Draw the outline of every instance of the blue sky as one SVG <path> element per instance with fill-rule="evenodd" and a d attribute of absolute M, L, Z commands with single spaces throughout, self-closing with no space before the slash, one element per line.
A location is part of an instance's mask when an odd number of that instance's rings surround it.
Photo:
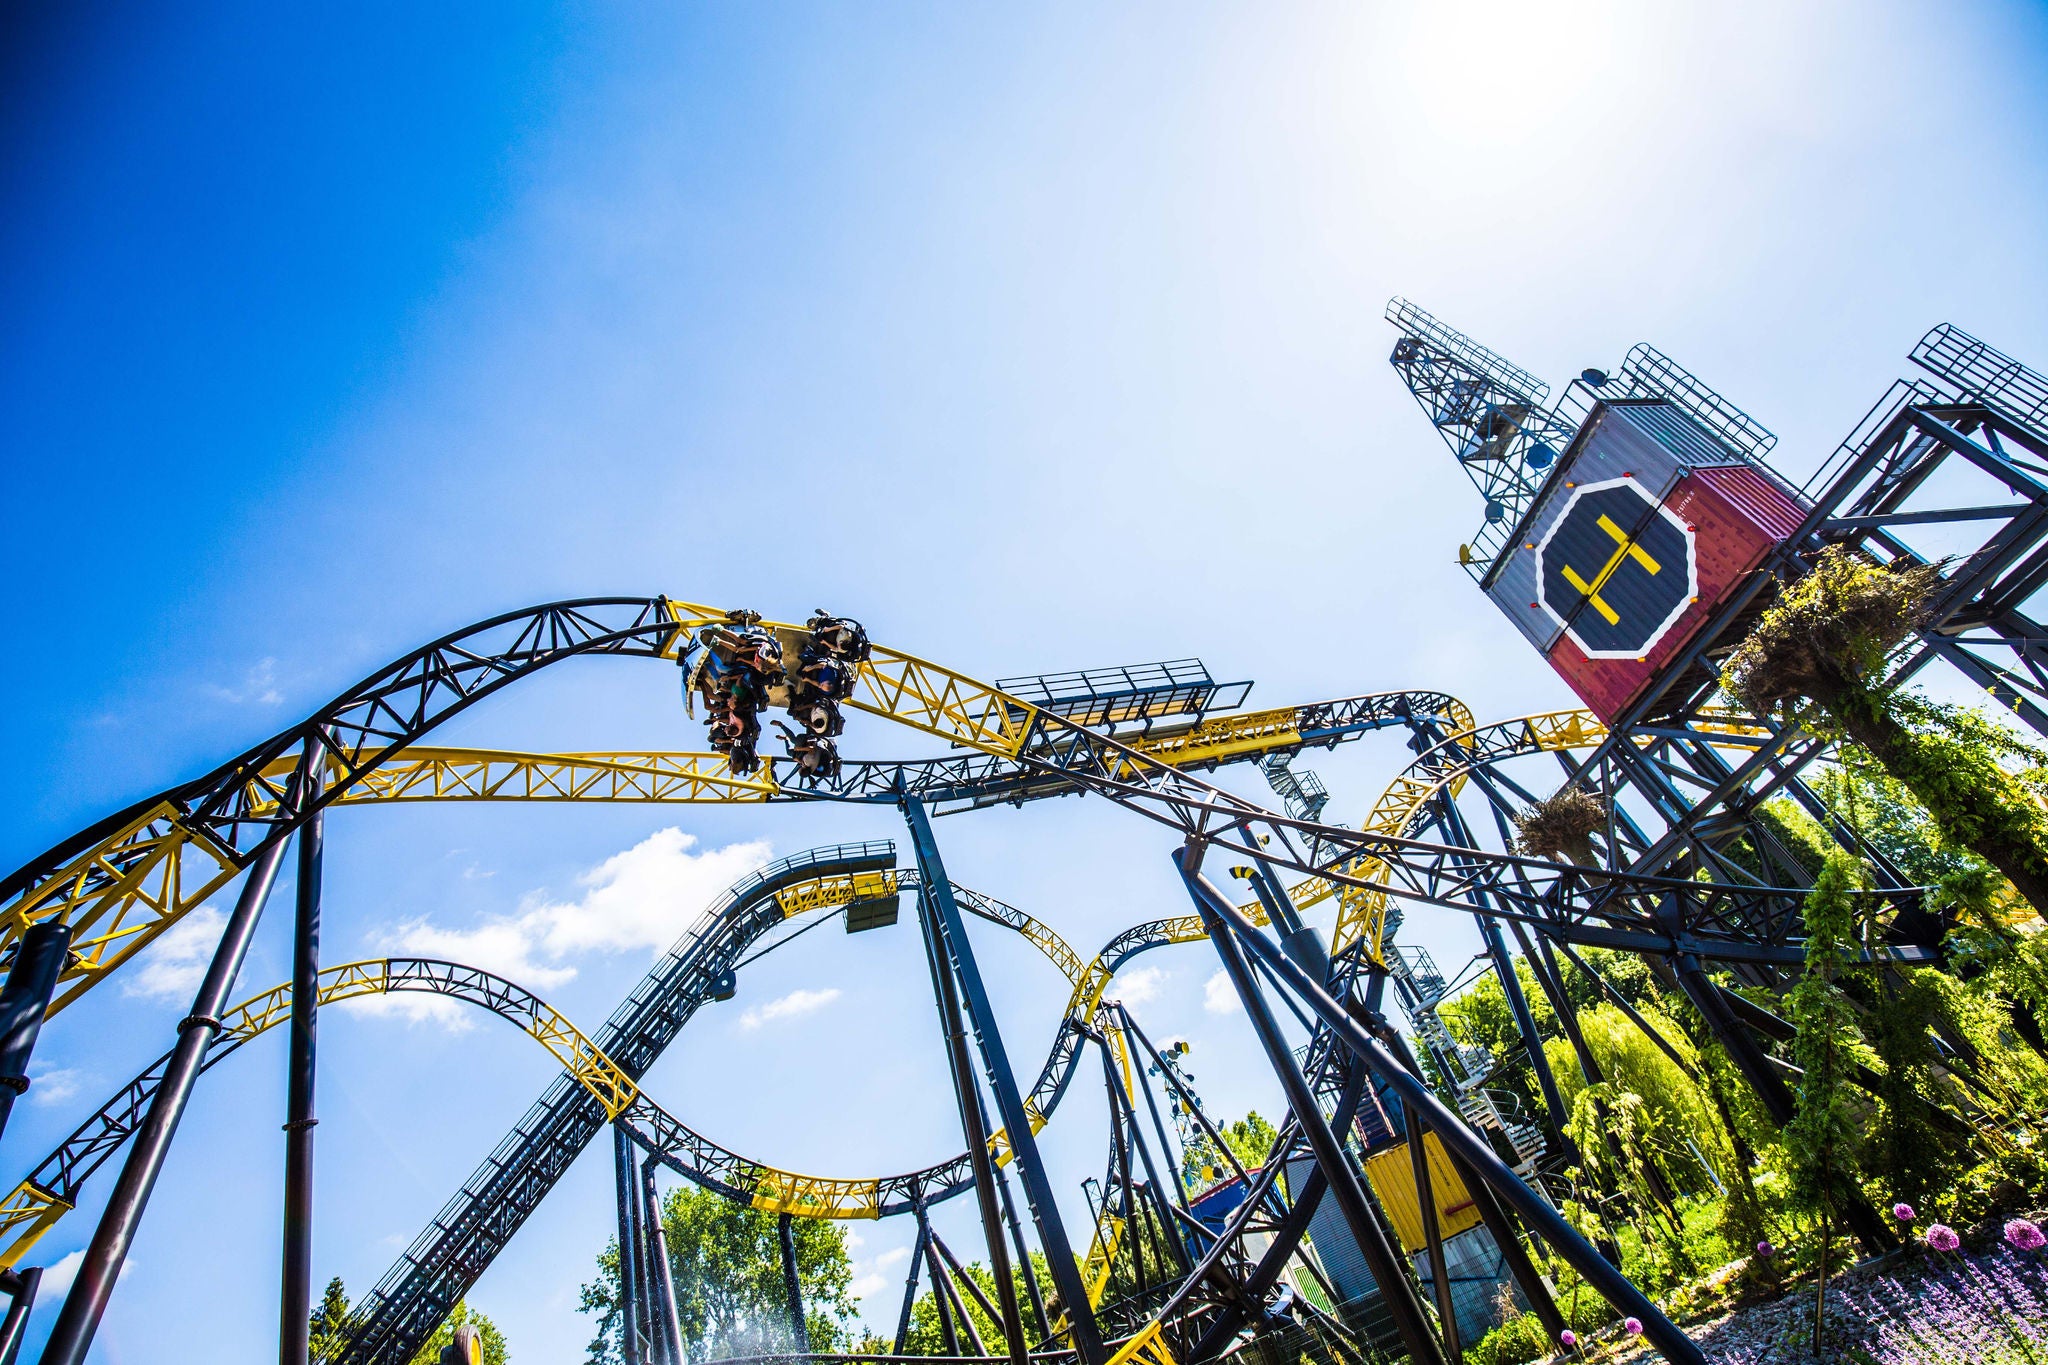
<path fill-rule="evenodd" d="M 213 765 L 420 641 L 504 609 L 570 595 L 659 592 L 797 616 L 820 604 L 863 617 L 878 638 L 985 677 L 1197 654 L 1269 705 L 1395 687 L 1445 688 L 1491 718 L 1569 704 L 1568 693 L 1454 567 L 1478 506 L 1386 366 L 1385 299 L 1400 292 L 1554 382 L 1650 339 L 1778 431 L 1787 468 L 1812 468 L 1876 398 L 1925 328 L 1949 320 L 2038 365 L 2048 356 L 2042 12 L 2028 5 L 1447 5 L 680 7 L 360 9 L 341 20 L 231 3 L 188 14 L 109 4 L 13 25 L 0 84 L 0 389 L 9 534 L 0 548 L 18 639 L 0 684 L 0 860 L 13 866 L 109 809 Z M 899 834 L 888 811 L 499 808 L 348 811 L 329 830 L 329 960 L 431 942 L 494 958 L 593 1026 L 749 851 Z M 834 1175 L 898 1170 L 957 1151 L 916 941 L 907 928 L 855 938 L 820 932 L 757 967 L 663 1059 L 651 1088 L 691 1123 L 765 1160 Z M 335 1012 L 324 1021 L 316 1271 L 365 1289 L 547 1080 L 546 1057 L 494 1021 Z M 253 1045 L 204 1083 L 100 1338 L 97 1360 L 260 1358 L 274 1334 L 283 1040 Z M 1159 832 L 1115 810 L 1071 800 L 941 823 L 955 878 L 1032 911 L 1088 952 L 1127 922 L 1184 910 Z M 186 989 L 174 954 L 59 1019 L 0 1155 L 9 1182 L 168 1040 Z M 451 742 L 564 749 L 699 747 L 667 669 L 613 662 L 564 668 L 463 718 Z M 581 1162 L 474 1293 L 526 1361 L 569 1359 L 589 1333 L 574 1296 L 608 1230 L 605 1155 Z M 1156 1036 L 1185 1034 L 1214 1107 L 1276 1106 L 1239 1019 L 1205 1010 L 1206 949 L 1157 954 L 1139 1011 Z M 1015 1053 L 1041 1056 L 1065 992 L 1031 952 L 988 934 L 983 951 Z M 1099 1099 L 1081 1085 L 1047 1139 L 1071 1218 L 1103 1152 Z M 1389 738 L 1318 758 L 1338 819 L 1357 819 L 1407 752 Z M 861 1227 L 872 1321 L 892 1317 L 905 1228 Z M 274 914 L 242 980 L 249 992 L 283 979 L 289 928 Z M 1463 926 L 1425 911 L 1408 932 L 1451 964 L 1473 949 Z M 848 753 L 910 753 L 904 735 L 855 721 Z M 83 1243 L 92 1202 L 43 1244 L 52 1261 Z"/>

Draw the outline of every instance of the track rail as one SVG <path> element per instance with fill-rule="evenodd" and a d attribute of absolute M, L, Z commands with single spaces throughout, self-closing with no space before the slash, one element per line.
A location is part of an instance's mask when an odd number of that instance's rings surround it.
<path fill-rule="evenodd" d="M 11 953 L 29 924 L 56 917 L 74 924 L 73 952 L 50 1012 L 60 1012 L 224 886 L 257 855 L 327 805 L 397 800 L 615 800 L 672 802 L 807 799 L 890 801 L 918 793 L 942 808 L 1016 802 L 1084 789 L 1019 757 L 1029 735 L 1050 714 L 950 669 L 877 646 L 847 705 L 974 750 L 973 755 L 923 760 L 848 763 L 842 777 L 820 787 L 781 784 L 772 761 L 753 777 L 736 777 L 719 754 L 686 753 L 547 755 L 420 747 L 420 742 L 449 717 L 541 668 L 582 654 L 672 659 L 689 629 L 726 619 L 723 610 L 655 598 L 587 598 L 508 613 L 440 638 L 376 672 L 311 715 L 203 776 L 163 791 L 80 831 L 0 881 L 0 955 Z M 1201 767 L 1246 759 L 1280 748 L 1338 742 L 1421 713 L 1471 719 L 1453 699 L 1426 693 L 1395 693 L 1204 719 L 1185 731 L 1136 741 L 1156 762 Z M 318 746 L 320 780 L 302 797 L 292 780 L 310 746 Z"/>

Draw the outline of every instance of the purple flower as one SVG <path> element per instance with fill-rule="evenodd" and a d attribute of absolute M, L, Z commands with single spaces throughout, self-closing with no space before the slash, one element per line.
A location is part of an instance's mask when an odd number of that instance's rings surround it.
<path fill-rule="evenodd" d="M 1559 1338 L 1561 1344 L 1567 1347 L 1574 1347 L 1577 1343 L 1577 1337 L 1573 1331 L 1568 1328 L 1560 1331 Z"/>
<path fill-rule="evenodd" d="M 1903 1223 L 1911 1223 L 1916 1217 L 1915 1211 L 1911 1205 L 1903 1202 L 1893 1204 L 1892 1211 L 1894 1217 Z"/>
<path fill-rule="evenodd" d="M 2048 1241 L 2041 1228 L 2030 1220 L 2016 1219 L 2004 1224 L 2004 1236 L 2007 1242 L 2017 1250 L 2032 1251 L 2041 1249 Z"/>
<path fill-rule="evenodd" d="M 1776 1249 L 1770 1241 L 1766 1240 L 1757 1242 L 1756 1252 L 1761 1258 L 1769 1259 L 1775 1255 Z"/>
<path fill-rule="evenodd" d="M 1939 1252 L 1954 1252 L 1960 1248 L 1960 1238 L 1952 1228 L 1940 1223 L 1930 1224 L 1925 1235 L 1925 1242 L 1932 1249 Z M 2035 1229 L 2036 1235 L 2039 1236 L 2039 1230 Z"/>
<path fill-rule="evenodd" d="M 1631 1316 L 1625 1319 L 1624 1325 L 1627 1332 L 1632 1335 L 1642 1335 L 1645 1327 L 1639 1318 Z"/>

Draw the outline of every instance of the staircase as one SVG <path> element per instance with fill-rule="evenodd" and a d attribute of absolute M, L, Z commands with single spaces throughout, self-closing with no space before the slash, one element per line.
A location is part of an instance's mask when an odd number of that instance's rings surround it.
<path fill-rule="evenodd" d="M 1471 1089 L 1458 1096 L 1458 1109 L 1475 1128 L 1490 1129 L 1500 1132 L 1516 1155 L 1515 1172 L 1525 1180 L 1533 1180 L 1536 1175 L 1537 1162 L 1546 1150 L 1546 1140 L 1540 1129 L 1526 1121 L 1518 1099 L 1512 1092 L 1496 1089 Z"/>
<path fill-rule="evenodd" d="M 1463 1044 L 1454 1039 L 1435 1010 L 1447 994 L 1447 984 L 1426 949 L 1396 944 L 1386 961 L 1390 974 L 1407 988 L 1402 996 L 1412 1028 L 1432 1054 L 1444 1061 L 1453 1073 L 1445 1078 L 1461 1095 L 1476 1089 L 1497 1065 L 1497 1059 L 1485 1047 Z M 1389 940 L 1396 923 L 1389 917 Z"/>
<path fill-rule="evenodd" d="M 1295 771 L 1290 767 L 1296 752 L 1282 751 L 1269 754 L 1260 760 L 1260 768 L 1274 793 L 1280 797 L 1290 817 L 1303 821 L 1320 823 L 1329 799 L 1327 790 L 1317 775 L 1309 770 Z M 1312 836 L 1308 840 L 1311 860 L 1322 864 L 1336 853 L 1322 841 Z"/>

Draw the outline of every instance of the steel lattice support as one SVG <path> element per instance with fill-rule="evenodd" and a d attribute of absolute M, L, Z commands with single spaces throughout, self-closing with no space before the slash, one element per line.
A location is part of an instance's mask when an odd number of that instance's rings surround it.
<path fill-rule="evenodd" d="M 1006 1049 L 991 1008 L 924 807 L 915 797 L 901 801 L 934 918 L 942 972 L 956 977 L 966 1013 L 976 1035 L 987 1080 L 1023 1183 L 1027 1202 L 1061 1300 L 1067 1306 L 1070 1335 L 1083 1365 L 1100 1365 L 1106 1358 L 1052 1190 L 1040 1157 L 1030 1121 L 1011 1070 Z"/>

